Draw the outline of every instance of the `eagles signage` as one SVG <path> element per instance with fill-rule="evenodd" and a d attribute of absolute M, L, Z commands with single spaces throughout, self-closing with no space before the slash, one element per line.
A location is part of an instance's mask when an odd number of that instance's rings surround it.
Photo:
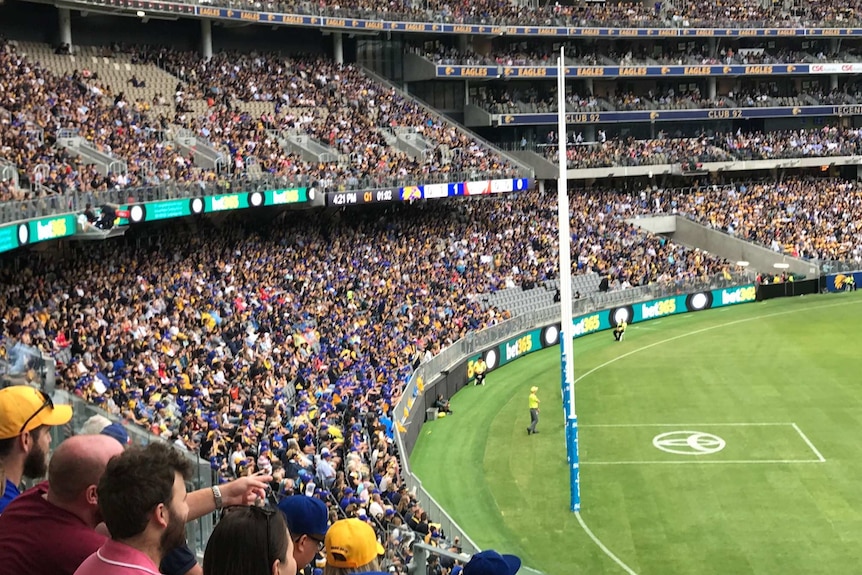
<path fill-rule="evenodd" d="M 845 273 L 831 274 L 825 277 L 825 287 L 828 292 L 837 292 L 855 289 L 862 283 L 862 271 L 850 272 Z"/>

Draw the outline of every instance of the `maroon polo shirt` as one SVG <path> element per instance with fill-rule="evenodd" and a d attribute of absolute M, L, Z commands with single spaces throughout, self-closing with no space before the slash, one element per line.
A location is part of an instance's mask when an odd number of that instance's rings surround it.
<path fill-rule="evenodd" d="M 98 533 L 77 516 L 50 503 L 43 496 L 48 492 L 48 482 L 43 482 L 28 490 L 14 500 L 0 516 L 0 562 L 3 572 L 33 575 L 72 575 L 86 558 L 96 551 L 107 541 L 106 537 Z"/>

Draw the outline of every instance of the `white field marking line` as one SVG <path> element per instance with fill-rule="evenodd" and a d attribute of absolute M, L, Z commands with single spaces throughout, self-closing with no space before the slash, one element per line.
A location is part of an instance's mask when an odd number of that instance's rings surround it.
<path fill-rule="evenodd" d="M 631 355 L 650 349 L 659 345 L 671 342 L 676 340 L 721 328 L 766 318 L 792 314 L 807 311 L 811 311 L 826 308 L 862 304 L 862 300 L 847 302 L 842 302 L 820 306 L 814 305 L 804 308 L 799 308 L 752 317 L 745 318 L 703 328 L 662 340 L 625 353 L 609 360 L 591 369 L 574 380 L 573 385 L 597 371 Z M 682 318 L 689 317 L 694 314 L 683 314 Z"/>
<path fill-rule="evenodd" d="M 818 460 L 790 460 L 786 459 L 764 460 L 695 460 L 661 461 L 581 461 L 580 465 L 623 465 L 646 464 L 736 464 L 748 463 L 757 464 L 822 463 L 826 461 L 820 453 L 794 423 L 780 422 L 754 422 L 750 423 L 684 423 L 662 424 L 653 423 L 637 424 L 603 424 L 583 425 L 578 427 L 601 428 L 664 427 L 745 427 L 752 426 L 756 427 L 775 426 L 792 426 L 817 456 Z"/>
<path fill-rule="evenodd" d="M 636 575 L 638 574 L 629 567 L 603 544 L 601 540 L 594 534 L 586 524 L 581 516 L 580 512 L 575 512 L 576 517 L 580 525 L 585 532 L 600 549 L 629 575 Z"/>
<path fill-rule="evenodd" d="M 820 462 L 825 462 L 826 460 L 824 456 L 820 452 L 813 444 L 810 440 L 801 430 L 795 423 L 791 423 L 792 426 L 797 432 L 803 440 L 814 453 L 818 458 Z"/>
<path fill-rule="evenodd" d="M 848 305 L 858 305 L 861 301 L 853 301 L 851 302 L 842 302 L 820 306 L 814 305 L 810 307 L 800 308 L 758 316 L 746 318 L 704 328 L 656 342 L 626 353 L 605 362 L 575 379 L 573 385 L 595 372 L 624 358 L 644 350 L 685 337 L 709 331 L 720 328 L 765 318 L 825 308 Z M 582 528 L 598 547 L 610 558 L 630 575 L 638 575 L 608 549 L 593 533 L 581 518 L 580 513 L 575 513 Z M 686 314 L 681 317 L 686 317 L 691 314 Z"/>
<path fill-rule="evenodd" d="M 613 428 L 646 427 L 705 427 L 709 426 L 714 427 L 720 426 L 727 427 L 766 426 L 791 426 L 794 424 L 787 422 L 732 422 L 723 423 L 719 422 L 713 423 L 708 423 L 703 422 L 699 423 L 638 423 L 608 424 L 587 424 L 579 425 L 579 428 Z"/>
<path fill-rule="evenodd" d="M 809 460 L 805 459 L 795 460 L 777 460 L 684 460 L 662 461 L 585 461 L 580 463 L 580 465 L 629 465 L 652 464 L 666 464 L 670 465 L 689 464 L 695 464 L 699 465 L 704 464 L 786 464 L 809 463 L 822 463 L 826 460 Z"/>

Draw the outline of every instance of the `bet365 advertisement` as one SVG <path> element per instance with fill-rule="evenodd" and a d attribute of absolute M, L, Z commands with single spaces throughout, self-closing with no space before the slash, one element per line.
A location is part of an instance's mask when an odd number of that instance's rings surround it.
<path fill-rule="evenodd" d="M 622 322 L 637 323 L 679 314 L 751 302 L 755 301 L 756 293 L 754 284 L 666 297 L 629 305 L 619 306 L 573 318 L 574 336 L 578 337 L 610 329 Z M 470 358 L 467 367 L 467 382 L 475 377 L 475 366 L 480 357 L 485 361 L 488 372 L 535 351 L 557 345 L 560 337 L 560 327 L 558 323 L 529 331 L 488 349 Z"/>

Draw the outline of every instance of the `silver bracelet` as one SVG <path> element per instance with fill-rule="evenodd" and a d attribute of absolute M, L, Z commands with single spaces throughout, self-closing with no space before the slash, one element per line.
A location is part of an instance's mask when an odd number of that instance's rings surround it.
<path fill-rule="evenodd" d="M 215 510 L 219 510 L 223 508 L 223 500 L 222 495 L 220 489 L 216 484 L 211 487 L 215 502 Z"/>

